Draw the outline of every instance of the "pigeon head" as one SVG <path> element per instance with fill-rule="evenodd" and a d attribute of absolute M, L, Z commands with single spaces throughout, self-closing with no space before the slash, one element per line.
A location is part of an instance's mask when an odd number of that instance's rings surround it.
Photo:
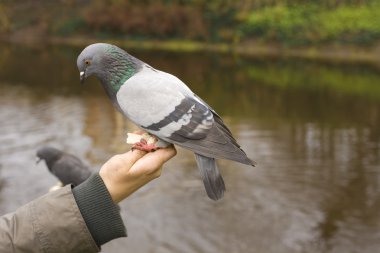
<path fill-rule="evenodd" d="M 80 74 L 80 79 L 82 84 L 86 78 L 92 75 L 97 77 L 110 95 L 115 94 L 123 83 L 132 76 L 139 71 L 142 66 L 143 62 L 130 55 L 125 51 L 118 47 L 110 44 L 102 43 L 96 43 L 88 46 L 81 52 L 77 59 L 77 64 Z"/>
<path fill-rule="evenodd" d="M 43 159 L 48 166 L 49 170 L 50 168 L 49 164 L 50 165 L 52 164 L 61 157 L 63 153 L 59 150 L 55 148 L 47 146 L 45 146 L 38 149 L 36 154 L 38 161 L 37 159 L 37 163 L 41 161 Z"/>
<path fill-rule="evenodd" d="M 104 65 L 107 63 L 102 63 L 107 56 L 108 47 L 112 46 L 107 44 L 101 43 L 96 43 L 98 44 L 93 44 L 85 48 L 77 58 L 77 65 L 80 72 L 80 81 L 83 83 L 85 79 L 89 76 L 94 75 L 98 76 L 102 74 Z"/>

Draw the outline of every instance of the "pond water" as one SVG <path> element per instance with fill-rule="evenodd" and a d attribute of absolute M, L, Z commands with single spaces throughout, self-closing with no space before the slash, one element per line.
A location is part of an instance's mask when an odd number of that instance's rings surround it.
<path fill-rule="evenodd" d="M 178 155 L 165 166 L 161 177 L 143 188 L 121 203 L 123 217 L 127 225 L 129 237 L 116 240 L 102 247 L 104 252 L 258 252 L 274 253 L 321 252 L 377 252 L 380 246 L 380 70 L 375 66 L 336 65 L 281 59 L 255 59 L 238 56 L 201 53 L 167 53 L 155 51 L 134 51 L 133 54 L 157 68 L 177 75 L 222 116 L 247 154 L 259 164 L 255 168 L 223 160 L 219 164 L 228 190 L 221 201 L 215 202 L 207 199 L 192 153 L 178 148 Z M 126 133 L 136 128 L 114 110 L 97 81 L 91 78 L 85 85 L 79 85 L 79 76 L 76 66 L 76 57 L 82 48 L 44 46 L 31 48 L 0 44 L 0 214 L 9 212 L 43 194 L 57 181 L 48 173 L 44 164 L 35 165 L 35 151 L 40 146 L 48 144 L 76 154 L 96 171 L 110 156 L 130 149 L 125 143 Z"/>

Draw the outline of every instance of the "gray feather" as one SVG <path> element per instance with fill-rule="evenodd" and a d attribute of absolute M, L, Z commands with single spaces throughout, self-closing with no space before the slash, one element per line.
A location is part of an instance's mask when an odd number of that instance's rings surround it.
<path fill-rule="evenodd" d="M 172 143 L 194 152 L 196 159 L 208 196 L 215 200 L 220 199 L 223 195 L 225 188 L 223 180 L 217 167 L 215 159 L 227 159 L 249 165 L 255 166 L 255 162 L 248 158 L 246 154 L 241 148 L 219 115 L 204 101 L 192 92 L 183 82 L 173 75 L 155 69 L 135 58 L 116 46 L 105 44 L 94 44 L 85 48 L 78 57 L 77 63 L 79 71 L 87 77 L 93 74 L 101 81 L 116 108 L 133 122 L 160 139 L 160 142 Z M 90 60 L 91 64 L 87 65 L 85 60 Z"/>
<path fill-rule="evenodd" d="M 158 131 L 163 127 L 169 124 L 174 121 L 179 121 L 177 120 L 181 118 L 186 114 L 187 114 L 190 109 L 195 105 L 195 101 L 192 101 L 194 100 L 187 98 L 183 98 L 185 99 L 182 99 L 181 103 L 175 107 L 174 107 L 172 112 L 164 118 L 159 121 L 159 122 L 143 127 L 148 130 Z"/>
<path fill-rule="evenodd" d="M 247 157 L 246 153 L 242 150 L 233 137 L 231 133 L 221 120 L 216 115 L 215 120 L 213 127 L 209 131 L 207 135 L 204 139 L 196 140 L 189 139 L 184 142 L 179 142 L 171 140 L 166 140 L 187 149 L 191 150 L 195 153 L 208 157 L 219 159 L 226 159 L 253 166 L 257 163 L 253 161 Z"/>
<path fill-rule="evenodd" d="M 195 156 L 198 167 L 205 187 L 207 194 L 210 198 L 214 200 L 218 200 L 222 198 L 224 194 L 225 189 L 225 185 L 222 177 L 217 166 L 215 159 L 213 158 L 206 157 L 195 153 Z"/>
<path fill-rule="evenodd" d="M 64 152 L 55 148 L 46 146 L 41 148 L 37 152 L 37 157 L 42 160 L 44 160 L 50 172 L 55 176 L 61 181 L 63 185 L 72 184 L 75 186 L 78 185 L 84 181 L 91 175 L 91 171 L 80 159 L 73 155 Z"/>

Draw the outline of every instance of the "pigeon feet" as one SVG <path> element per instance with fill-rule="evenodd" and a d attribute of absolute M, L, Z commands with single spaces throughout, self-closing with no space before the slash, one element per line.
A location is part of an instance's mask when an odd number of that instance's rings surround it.
<path fill-rule="evenodd" d="M 148 143 L 146 139 L 142 138 L 141 138 L 139 142 L 133 144 L 132 148 L 132 152 L 135 149 L 147 152 L 152 152 L 157 150 L 161 147 L 158 147 L 154 144 L 156 143 Z"/>
<path fill-rule="evenodd" d="M 142 131 L 137 132 L 133 133 L 128 133 L 128 137 L 126 141 L 128 144 L 132 144 L 132 150 L 136 149 L 147 152 L 152 152 L 160 148 L 161 147 L 157 145 L 158 139 L 154 136 Z"/>

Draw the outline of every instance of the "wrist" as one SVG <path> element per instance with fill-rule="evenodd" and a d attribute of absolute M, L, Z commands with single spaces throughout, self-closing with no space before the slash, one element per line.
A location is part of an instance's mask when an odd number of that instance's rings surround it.
<path fill-rule="evenodd" d="M 126 230 L 120 215 L 119 208 L 114 202 L 110 194 L 101 177 L 96 173 L 84 182 L 73 189 L 73 194 L 80 211 L 91 234 L 96 242 L 99 246 L 113 239 L 126 236 Z"/>

